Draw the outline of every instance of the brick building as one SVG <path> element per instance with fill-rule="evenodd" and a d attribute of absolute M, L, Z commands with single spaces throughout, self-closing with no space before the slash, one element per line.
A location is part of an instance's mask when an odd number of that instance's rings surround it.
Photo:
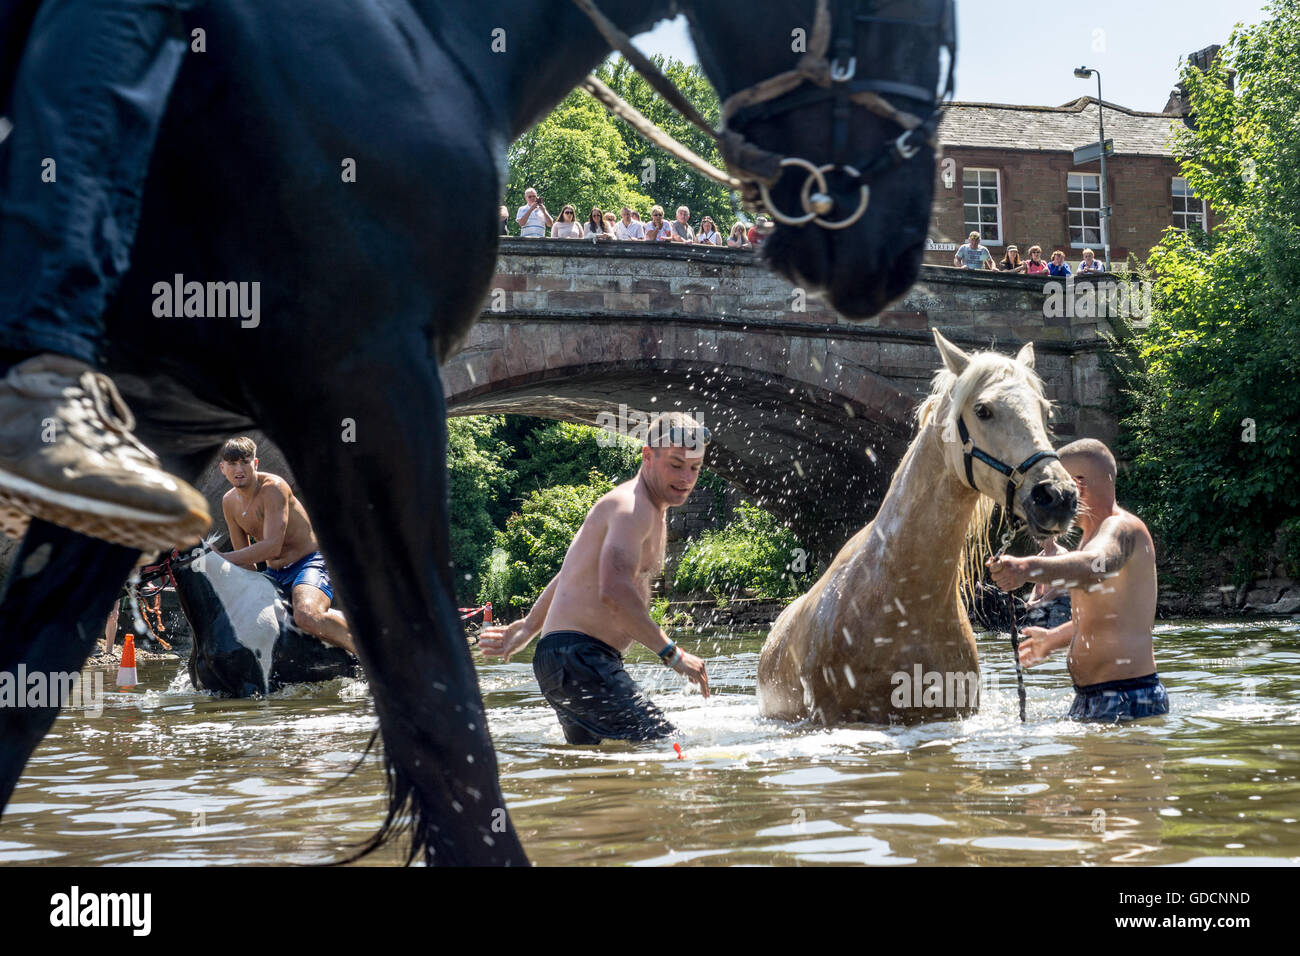
<path fill-rule="evenodd" d="M 1045 260 L 1059 247 L 1074 268 L 1086 246 L 1104 258 L 1100 227 L 1099 161 L 1076 166 L 1072 161 L 1074 149 L 1098 142 L 1098 100 L 1091 96 L 1057 107 L 980 103 L 952 103 L 939 130 L 942 149 L 925 262 L 951 266 L 954 248 L 977 230 L 996 259 L 1001 259 L 1008 244 L 1016 244 L 1023 259 L 1032 244 L 1041 245 Z M 1166 112 L 1138 112 L 1105 101 L 1103 118 L 1106 137 L 1114 142 L 1113 152 L 1107 155 L 1106 197 L 1111 209 L 1111 263 L 1121 268 L 1130 253 L 1143 260 L 1167 226 L 1196 224 L 1208 229 L 1210 210 L 1187 190 L 1170 148 L 1171 127 L 1183 121 L 1179 101 L 1172 97 Z"/>

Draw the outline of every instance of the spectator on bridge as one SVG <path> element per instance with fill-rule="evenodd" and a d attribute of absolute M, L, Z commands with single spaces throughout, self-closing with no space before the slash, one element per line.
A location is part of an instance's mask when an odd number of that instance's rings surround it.
<path fill-rule="evenodd" d="M 978 231 L 972 231 L 968 237 L 968 242 L 957 248 L 954 257 L 954 266 L 961 268 L 994 270 L 995 266 L 992 256 L 988 249 L 980 243 L 981 236 Z"/>
<path fill-rule="evenodd" d="M 731 248 L 749 250 L 753 248 L 747 237 L 745 224 L 741 222 L 736 222 L 731 229 L 726 245 Z"/>
<path fill-rule="evenodd" d="M 1095 254 L 1093 250 L 1089 249 L 1084 249 L 1082 253 L 1082 260 L 1079 265 L 1077 271 L 1080 273 L 1101 273 L 1105 271 L 1104 264 L 1100 261 L 1095 259 Z"/>
<path fill-rule="evenodd" d="M 1029 248 L 1029 258 L 1026 262 L 1026 273 L 1032 275 L 1044 273 L 1048 270 L 1048 263 L 1042 259 L 1042 251 L 1039 245 L 1034 245 Z"/>
<path fill-rule="evenodd" d="M 631 218 L 642 225 L 644 232 L 645 226 L 644 220 L 639 211 L 633 210 L 630 213 Z"/>
<path fill-rule="evenodd" d="M 545 236 L 545 232 L 555 221 L 550 215 L 534 188 L 530 187 L 525 191 L 526 204 L 520 207 L 516 215 L 516 221 L 521 228 L 520 237 L 533 238 L 541 238 Z"/>
<path fill-rule="evenodd" d="M 1004 258 L 998 264 L 998 271 L 1016 273 L 1025 273 L 1027 270 L 1027 264 L 1022 261 L 1017 246 L 1013 244 L 1008 246 Z"/>
<path fill-rule="evenodd" d="M 701 222 L 700 230 L 696 236 L 696 242 L 700 244 L 717 245 L 722 245 L 722 238 L 716 229 L 714 222 L 711 217 L 705 216 Z"/>
<path fill-rule="evenodd" d="M 508 209 L 504 204 L 499 207 L 500 225 L 500 236 L 506 236 L 510 235 L 508 230 L 507 223 L 509 218 Z"/>
<path fill-rule="evenodd" d="M 583 228 L 576 223 L 576 210 L 572 205 L 566 204 L 563 208 L 560 217 L 551 228 L 551 238 L 583 238 Z"/>
<path fill-rule="evenodd" d="M 759 215 L 752 227 L 748 230 L 747 239 L 751 247 L 756 249 L 764 240 L 765 236 L 763 228 L 770 222 L 769 218 L 764 215 Z"/>
<path fill-rule="evenodd" d="M 1053 252 L 1051 262 L 1048 267 L 1048 274 L 1054 276 L 1069 276 L 1072 274 L 1069 266 L 1065 261 L 1065 254 L 1059 249 Z"/>
<path fill-rule="evenodd" d="M 656 204 L 651 211 L 651 225 L 647 228 L 645 236 L 647 241 L 669 241 L 674 234 L 670 225 L 664 221 L 664 209 Z"/>
<path fill-rule="evenodd" d="M 607 231 L 612 238 L 617 238 L 616 231 L 617 218 L 613 212 L 609 211 L 604 213 L 604 219 Z"/>
<path fill-rule="evenodd" d="M 696 235 L 693 229 L 689 224 L 690 209 L 684 205 L 677 208 L 675 221 L 670 224 L 672 232 L 668 239 L 674 242 L 693 243 L 696 239 Z"/>
<path fill-rule="evenodd" d="M 612 233 L 606 231 L 606 226 L 603 213 L 600 207 L 592 207 L 589 217 L 584 229 L 584 238 L 607 240 L 614 239 Z"/>
<path fill-rule="evenodd" d="M 639 220 L 639 215 L 632 212 L 629 207 L 625 206 L 620 210 L 621 220 L 615 225 L 615 235 L 619 240 L 641 241 L 645 240 L 645 227 Z"/>

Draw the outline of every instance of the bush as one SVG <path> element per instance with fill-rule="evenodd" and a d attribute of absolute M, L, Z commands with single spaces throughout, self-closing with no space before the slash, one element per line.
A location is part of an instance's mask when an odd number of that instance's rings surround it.
<path fill-rule="evenodd" d="M 502 417 L 458 417 L 448 421 L 448 485 L 451 504 L 449 538 L 458 601 L 468 606 L 480 589 L 479 569 L 488 558 L 496 528 L 494 511 L 510 486 L 515 474 L 506 466 L 513 449 L 495 436 Z"/>
<path fill-rule="evenodd" d="M 478 599 L 480 604 L 489 600 L 504 619 L 518 617 L 527 611 L 561 567 L 569 545 L 597 500 L 613 488 L 613 482 L 593 470 L 586 485 L 563 485 L 531 492 L 525 500 L 520 512 L 507 520 L 505 530 L 495 534 L 492 553 L 486 564 Z"/>
<path fill-rule="evenodd" d="M 770 599 L 796 596 L 804 590 L 806 576 L 789 569 L 799 545 L 792 532 L 779 524 L 773 515 L 753 505 L 743 502 L 737 507 L 735 519 L 723 529 L 705 533 L 689 543 L 677 567 L 673 585 L 676 592 L 708 591 L 722 602 L 747 589 L 755 589 L 759 597 Z"/>
<path fill-rule="evenodd" d="M 1121 422 L 1128 433 L 1119 450 L 1133 465 L 1120 488 L 1174 556 L 1194 565 L 1213 553 L 1234 561 L 1234 580 L 1247 580 L 1260 570 L 1283 522 L 1300 516 L 1300 363 L 1294 343 L 1300 317 L 1300 128 L 1294 120 L 1300 112 L 1300 10 L 1294 2 L 1275 0 L 1262 24 L 1236 30 L 1206 73 L 1189 67 L 1182 76 L 1194 113 L 1195 129 L 1180 129 L 1174 143 L 1182 174 L 1199 196 L 1207 200 L 1220 223 L 1210 232 L 1169 230 L 1152 253 L 1153 309 L 1149 324 L 1120 328 L 1121 368 L 1127 378 L 1128 404 Z M 1236 69 L 1236 92 L 1228 87 L 1228 66 Z"/>

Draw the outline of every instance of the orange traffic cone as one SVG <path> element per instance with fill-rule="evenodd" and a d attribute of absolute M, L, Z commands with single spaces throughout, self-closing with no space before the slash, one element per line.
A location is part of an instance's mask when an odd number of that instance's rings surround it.
<path fill-rule="evenodd" d="M 485 624 L 493 624 L 492 607 L 491 601 L 485 604 L 485 612 L 483 622 Z"/>
<path fill-rule="evenodd" d="M 135 659 L 134 634 L 127 633 L 125 637 L 119 669 L 117 675 L 116 684 L 123 689 L 131 689 L 138 683 Z"/>

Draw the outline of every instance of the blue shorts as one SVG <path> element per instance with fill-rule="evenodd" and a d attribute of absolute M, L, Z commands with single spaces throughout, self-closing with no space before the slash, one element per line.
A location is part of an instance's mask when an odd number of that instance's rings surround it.
<path fill-rule="evenodd" d="M 292 564 L 280 569 L 267 568 L 263 573 L 292 598 L 293 588 L 299 585 L 310 585 L 324 592 L 327 598 L 332 601 L 333 594 L 327 569 L 322 553 L 317 551 L 308 554 Z"/>
<path fill-rule="evenodd" d="M 553 631 L 543 636 L 534 652 L 533 669 L 543 695 L 555 710 L 567 742 L 573 744 L 597 744 L 606 738 L 645 742 L 671 736 L 677 731 L 659 709 L 647 698 L 624 668 L 622 655 L 611 646 L 591 636 L 575 631 Z"/>
<path fill-rule="evenodd" d="M 1076 696 L 1068 716 L 1077 721 L 1118 722 L 1167 714 L 1169 706 L 1166 690 L 1157 673 L 1142 677 L 1080 686 L 1076 685 Z"/>

